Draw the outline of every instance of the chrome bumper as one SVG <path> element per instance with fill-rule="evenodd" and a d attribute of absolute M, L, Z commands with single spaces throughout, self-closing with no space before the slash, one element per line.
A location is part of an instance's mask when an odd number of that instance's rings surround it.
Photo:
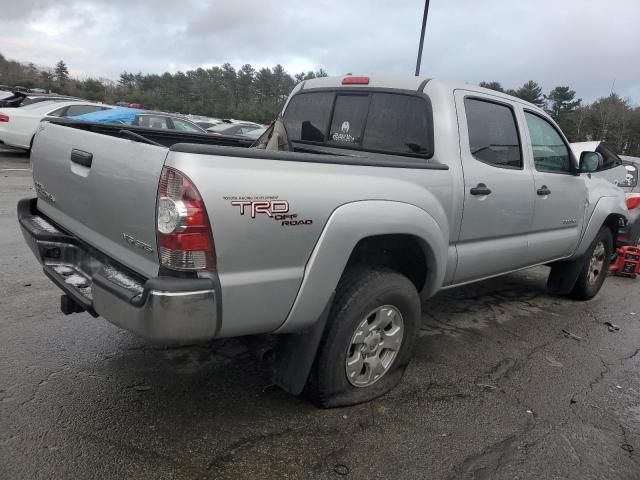
<path fill-rule="evenodd" d="M 74 303 L 94 316 L 101 316 L 117 326 L 153 340 L 178 343 L 204 341 L 214 337 L 219 329 L 219 284 L 211 278 L 180 278 L 164 276 L 146 279 L 132 272 L 64 231 L 37 211 L 35 199 L 25 199 L 18 202 L 18 218 L 24 238 L 32 251 L 42 265 L 44 272 Z"/>

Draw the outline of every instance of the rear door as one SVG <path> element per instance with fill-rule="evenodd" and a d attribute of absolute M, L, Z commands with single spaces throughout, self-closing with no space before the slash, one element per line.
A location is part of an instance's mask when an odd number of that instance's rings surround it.
<path fill-rule="evenodd" d="M 528 160 L 534 169 L 535 193 L 535 205 L 529 243 L 528 260 L 531 265 L 569 256 L 576 248 L 583 228 L 588 197 L 585 177 L 575 174 L 577 168 L 569 146 L 555 125 L 539 113 L 524 109 L 524 115 L 527 125 L 527 147 L 526 152 Z"/>
<path fill-rule="evenodd" d="M 521 134 L 517 120 L 518 106 L 500 98 L 473 92 L 455 91 L 455 97 L 459 123 L 460 148 L 464 178 L 464 206 L 460 232 L 457 244 L 458 262 L 453 283 L 462 283 L 520 268 L 526 265 L 527 239 L 533 213 L 533 177 L 530 167 L 524 161 L 522 150 Z"/>
<path fill-rule="evenodd" d="M 156 250 L 156 198 L 159 179 L 168 150 L 165 148 L 45 122 L 36 135 L 32 156 L 34 181 L 38 195 L 38 209 L 53 220 L 95 248 L 134 270 L 148 276 L 156 275 L 158 270 L 158 258 Z"/>

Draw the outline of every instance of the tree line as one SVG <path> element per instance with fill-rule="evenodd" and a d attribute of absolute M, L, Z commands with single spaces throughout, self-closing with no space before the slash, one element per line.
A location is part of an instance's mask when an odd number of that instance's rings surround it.
<path fill-rule="evenodd" d="M 225 118 L 236 118 L 264 123 L 272 120 L 276 117 L 293 87 L 302 80 L 328 76 L 324 70 L 301 72 L 291 76 L 281 65 L 256 69 L 248 63 L 237 69 L 228 63 L 222 65 L 174 73 L 150 74 L 123 72 L 117 81 L 101 78 L 78 79 L 70 77 L 67 65 L 61 59 L 53 69 L 38 68 L 32 63 L 24 64 L 9 60 L 0 53 L 0 84 L 30 88 L 40 88 L 58 93 L 114 104 L 118 102 L 139 103 L 148 109 Z"/>
<path fill-rule="evenodd" d="M 76 79 L 70 76 L 67 65 L 61 60 L 51 69 L 9 60 L 0 53 L 0 84 L 30 88 L 41 88 L 79 97 L 114 104 L 120 101 L 140 103 L 146 108 L 171 112 L 268 122 L 276 117 L 292 88 L 301 80 L 327 76 L 323 69 L 290 75 L 281 65 L 257 69 L 247 63 L 238 69 L 228 64 L 173 73 L 150 74 L 123 72 L 117 81 L 103 78 Z M 483 81 L 478 85 L 524 99 L 545 109 L 556 120 L 570 141 L 603 140 L 623 155 L 640 156 L 640 107 L 633 107 L 629 101 L 613 93 L 586 105 L 569 86 L 558 86 L 545 93 L 537 82 L 530 80 L 517 89 L 505 89 L 498 81 Z"/>
<path fill-rule="evenodd" d="M 487 88 L 512 95 L 534 104 L 546 110 L 556 121 L 570 141 L 603 141 L 614 148 L 618 153 L 623 155 L 640 156 L 640 107 L 633 107 L 628 99 L 624 99 L 615 93 L 599 98 L 590 104 L 583 104 L 582 99 L 576 97 L 576 92 L 568 86 L 556 86 L 545 94 L 542 88 L 537 82 L 530 80 L 518 89 L 504 89 L 498 81 L 480 82 L 479 86 Z"/>

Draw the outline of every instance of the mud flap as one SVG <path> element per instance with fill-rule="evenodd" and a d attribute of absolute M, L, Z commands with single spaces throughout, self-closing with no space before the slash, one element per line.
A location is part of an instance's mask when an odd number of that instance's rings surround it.
<path fill-rule="evenodd" d="M 572 261 L 562 261 L 551 264 L 551 269 L 547 283 L 547 292 L 553 295 L 567 295 L 572 291 L 581 272 L 584 266 L 584 255 Z"/>
<path fill-rule="evenodd" d="M 294 395 L 299 395 L 303 391 L 312 367 L 327 321 L 335 293 L 333 292 L 322 313 L 313 326 L 307 331 L 300 333 L 279 335 L 277 339 L 275 361 L 274 383 L 287 392 Z"/>

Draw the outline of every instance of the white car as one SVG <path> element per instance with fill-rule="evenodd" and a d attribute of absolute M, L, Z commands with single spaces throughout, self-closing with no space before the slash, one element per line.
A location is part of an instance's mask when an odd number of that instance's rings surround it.
<path fill-rule="evenodd" d="M 41 120 L 47 116 L 65 117 L 78 115 L 113 108 L 107 105 L 80 101 L 70 101 L 66 102 L 54 101 L 44 101 L 15 108 L 8 108 L 0 109 L 0 145 L 19 148 L 29 151 L 38 126 Z"/>

